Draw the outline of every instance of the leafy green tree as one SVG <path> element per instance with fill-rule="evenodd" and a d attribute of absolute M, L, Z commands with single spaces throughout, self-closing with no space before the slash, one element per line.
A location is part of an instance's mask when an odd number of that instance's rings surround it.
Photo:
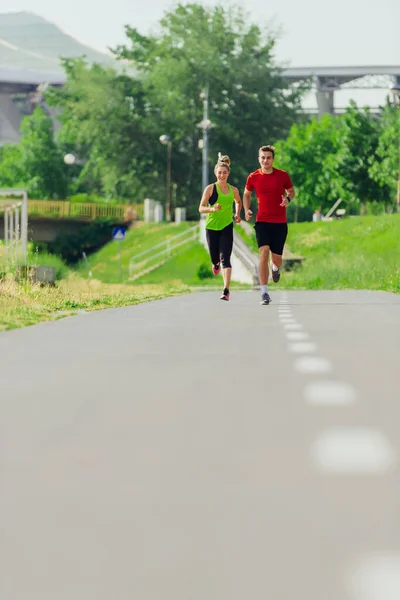
<path fill-rule="evenodd" d="M 64 65 L 67 75 L 67 84 L 60 90 L 51 90 L 46 97 L 48 102 L 61 108 L 59 119 L 62 125 L 59 141 L 65 152 L 72 152 L 78 156 L 78 164 L 71 166 L 72 192 L 96 192 L 111 198 L 126 198 L 142 202 L 147 190 L 157 186 L 157 179 L 154 173 L 153 156 L 154 140 L 150 140 L 145 127 L 145 101 L 139 80 L 124 74 L 118 74 L 113 70 L 97 65 L 88 66 L 82 58 L 78 60 L 65 60 Z"/>
<path fill-rule="evenodd" d="M 189 204 L 198 205 L 201 189 L 201 155 L 197 145 L 202 134 L 199 125 L 203 117 L 203 104 L 200 94 L 205 87 L 209 90 L 209 117 L 213 125 L 209 135 L 210 145 L 210 167 L 215 164 L 218 151 L 229 154 L 233 163 L 232 182 L 243 188 L 248 171 L 257 167 L 257 153 L 259 146 L 285 136 L 298 117 L 303 90 L 288 85 L 274 59 L 274 36 L 250 22 L 247 15 L 238 7 L 208 7 L 198 4 L 178 5 L 173 12 L 167 12 L 160 25 L 160 31 L 157 35 L 143 36 L 134 27 L 126 29 L 130 44 L 115 49 L 116 56 L 130 61 L 138 73 L 146 99 L 147 131 L 154 143 L 154 155 L 157 161 L 157 172 L 165 173 L 164 156 L 157 147 L 159 135 L 168 134 L 173 142 L 173 180 L 178 186 L 181 196 L 188 198 Z"/>
<path fill-rule="evenodd" d="M 369 171 L 371 177 L 380 187 L 385 189 L 386 197 L 385 202 L 388 208 L 393 206 L 395 202 L 399 175 L 400 165 L 400 111 L 393 106 L 388 104 L 384 108 L 381 121 L 381 128 L 375 160 L 371 164 Z"/>
<path fill-rule="evenodd" d="M 0 148 L 0 187 L 26 187 L 21 162 L 21 152 L 19 146 L 12 144 L 7 144 Z"/>
<path fill-rule="evenodd" d="M 31 116 L 24 117 L 21 126 L 22 139 L 19 146 L 19 150 L 21 159 L 20 164 L 23 179 L 26 183 L 31 197 L 50 199 L 65 198 L 68 192 L 67 184 L 66 167 L 63 161 L 63 156 L 54 138 L 52 119 L 45 113 L 42 107 L 38 106 Z"/>
<path fill-rule="evenodd" d="M 287 170 L 291 177 L 297 193 L 296 206 L 318 209 L 325 213 L 337 198 L 333 184 L 335 157 L 339 147 L 340 121 L 331 115 L 326 114 L 319 119 L 313 117 L 307 124 L 293 125 L 287 138 L 276 144 L 276 166 Z"/>
<path fill-rule="evenodd" d="M 214 126 L 210 131 L 210 167 L 215 164 L 218 151 L 229 154 L 233 163 L 232 182 L 242 188 L 249 171 L 257 167 L 257 151 L 259 146 L 285 136 L 293 123 L 300 118 L 300 101 L 304 90 L 297 86 L 292 86 L 282 77 L 281 70 L 274 60 L 274 36 L 252 24 L 241 8 L 205 7 L 199 4 L 178 5 L 162 19 L 158 35 L 143 36 L 134 28 L 126 27 L 128 42 L 113 51 L 125 66 L 126 72 L 120 73 L 95 65 L 88 67 L 83 60 L 64 60 L 68 81 L 62 90 L 50 91 L 46 97 L 47 101 L 61 109 L 60 119 L 62 126 L 59 138 L 63 151 L 76 153 L 79 160 L 69 171 L 73 193 L 95 193 L 142 202 L 146 196 L 163 201 L 165 196 L 167 152 L 158 139 L 165 133 L 172 139 L 172 183 L 177 205 L 186 205 L 195 215 L 201 192 L 201 155 L 199 144 L 202 133 L 198 125 L 203 117 L 203 102 L 199 94 L 207 87 L 209 95 L 209 118 Z"/>
<path fill-rule="evenodd" d="M 370 169 L 377 156 L 377 151 L 380 132 L 380 124 L 379 117 L 373 115 L 367 107 L 360 109 L 352 100 L 344 113 L 340 118 L 341 125 L 339 145 L 333 166 L 333 184 L 337 195 L 347 202 L 355 201 L 361 205 L 361 210 L 364 214 L 367 201 L 385 202 L 385 190 L 370 176 Z"/>

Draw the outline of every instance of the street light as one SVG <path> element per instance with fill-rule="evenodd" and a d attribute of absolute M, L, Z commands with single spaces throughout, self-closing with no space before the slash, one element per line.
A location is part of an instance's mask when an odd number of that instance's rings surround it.
<path fill-rule="evenodd" d="M 199 148 L 202 149 L 202 187 L 203 191 L 208 184 L 208 130 L 214 126 L 211 122 L 208 117 L 208 110 L 209 106 L 208 95 L 208 87 L 205 87 L 200 94 L 200 98 L 202 99 L 203 103 L 203 118 L 201 122 L 197 124 L 197 127 L 201 128 L 203 137 L 202 138 L 201 143 L 199 143 Z"/>
<path fill-rule="evenodd" d="M 396 78 L 396 82 L 392 85 L 391 90 L 393 94 L 394 102 L 399 112 L 398 123 L 399 128 L 398 141 L 398 172 L 397 193 L 396 198 L 397 208 L 397 212 L 400 213 L 400 85 L 399 78 Z"/>
<path fill-rule="evenodd" d="M 172 141 L 168 135 L 161 135 L 159 139 L 162 144 L 167 146 L 167 174 L 166 197 L 166 204 L 165 209 L 166 217 L 166 221 L 170 223 L 171 217 L 170 211 L 171 199 L 171 165 L 172 145 Z"/>

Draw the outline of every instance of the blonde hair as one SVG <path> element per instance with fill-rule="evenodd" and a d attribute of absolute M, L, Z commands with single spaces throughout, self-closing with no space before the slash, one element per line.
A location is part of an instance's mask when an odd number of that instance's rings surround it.
<path fill-rule="evenodd" d="M 230 159 L 228 155 L 222 155 L 220 151 L 218 154 L 218 161 L 216 165 L 215 164 L 214 172 L 216 172 L 219 167 L 226 167 L 230 173 L 230 163 L 231 163 Z"/>

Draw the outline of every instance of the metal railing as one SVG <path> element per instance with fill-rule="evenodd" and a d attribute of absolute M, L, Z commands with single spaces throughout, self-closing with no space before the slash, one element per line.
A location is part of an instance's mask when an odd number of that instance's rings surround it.
<path fill-rule="evenodd" d="M 76 203 L 67 201 L 39 200 L 28 200 L 28 214 L 33 215 L 59 219 L 77 219 L 92 220 L 100 218 L 111 218 L 126 222 L 134 220 L 143 220 L 143 204 L 109 204 L 87 203 Z"/>
<path fill-rule="evenodd" d="M 253 279 L 253 285 L 259 285 L 258 264 L 258 258 L 246 244 L 240 236 L 234 231 L 234 235 L 233 252 L 251 274 Z"/>
<path fill-rule="evenodd" d="M 132 257 L 129 262 L 129 279 L 134 280 L 164 264 L 168 260 L 174 256 L 188 244 L 199 240 L 199 224 L 196 225 Z"/>

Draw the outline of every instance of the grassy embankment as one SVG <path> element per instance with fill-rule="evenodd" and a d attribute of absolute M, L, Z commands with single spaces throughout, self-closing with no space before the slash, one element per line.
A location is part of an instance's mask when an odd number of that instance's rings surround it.
<path fill-rule="evenodd" d="M 400 293 L 400 214 L 389 215 L 357 217 L 327 222 L 289 224 L 288 247 L 292 253 L 305 258 L 301 266 L 290 272 L 286 271 L 278 286 L 283 289 L 357 289 L 382 290 Z M 253 250 L 257 252 L 255 236 L 248 237 L 241 229 L 240 234 Z"/>
<path fill-rule="evenodd" d="M 28 265 L 38 265 L 55 266 L 57 275 L 57 281 L 55 286 L 47 286 L 33 285 L 29 283 L 17 283 L 15 279 L 16 267 L 12 263 L 7 273 L 3 273 L 0 266 L 0 331 L 22 327 L 44 321 L 53 320 L 75 314 L 80 310 L 88 311 L 136 304 L 191 291 L 179 281 L 161 285 L 126 285 L 107 283 L 85 277 L 86 273 L 82 268 L 82 275 L 71 272 L 59 258 L 45 253 L 37 253 L 31 244 L 28 260 Z M 5 247 L 0 247 L 0 265 L 5 263 L 1 259 Z"/>
<path fill-rule="evenodd" d="M 187 287 L 179 283 L 160 285 L 146 285 L 130 286 L 114 284 L 105 284 L 95 280 L 85 280 L 71 276 L 59 282 L 54 287 L 35 285 L 28 285 L 18 284 L 10 278 L 0 282 L 0 331 L 22 327 L 44 321 L 54 320 L 67 316 L 73 315 L 82 310 L 88 311 L 132 305 L 168 297 L 190 291 Z"/>
<path fill-rule="evenodd" d="M 130 258 L 189 228 L 193 223 L 184 223 L 179 225 L 151 224 L 138 226 L 129 231 L 123 243 L 112 241 L 88 259 L 93 278 L 88 277 L 89 266 L 83 262 L 73 274 L 57 257 L 32 252 L 29 257 L 29 265 L 47 265 L 56 267 L 58 281 L 54 287 L 24 284 L 19 284 L 14 281 L 11 273 L 0 282 L 0 331 L 24 326 L 47 320 L 52 320 L 75 314 L 82 309 L 86 311 L 131 305 L 191 291 L 189 285 L 208 284 L 213 279 L 199 279 L 197 272 L 200 264 L 209 264 L 208 255 L 200 243 L 192 245 L 189 249 L 174 257 L 159 269 L 128 285 L 128 270 Z M 121 249 L 121 276 L 119 265 L 119 249 Z"/>
<path fill-rule="evenodd" d="M 130 257 L 138 255 L 144 251 L 153 248 L 158 244 L 194 226 L 193 222 L 178 224 L 139 224 L 127 232 L 126 239 L 121 242 L 121 268 L 122 276 L 119 275 L 119 241 L 112 241 L 90 257 L 89 262 L 93 277 L 105 283 L 114 283 L 122 281 L 128 284 Z M 156 269 L 134 281 L 132 285 L 143 284 L 162 284 L 174 282 L 193 287 L 214 287 L 218 289 L 222 287 L 222 277 L 216 277 L 212 276 L 210 259 L 207 251 L 200 242 L 195 242 L 180 249 L 178 253 Z M 87 277 L 89 267 L 85 263 L 81 263 L 78 268 L 78 274 Z M 209 277 L 201 278 L 198 273 L 200 265 L 209 273 Z M 232 288 L 247 287 L 233 281 Z"/>

